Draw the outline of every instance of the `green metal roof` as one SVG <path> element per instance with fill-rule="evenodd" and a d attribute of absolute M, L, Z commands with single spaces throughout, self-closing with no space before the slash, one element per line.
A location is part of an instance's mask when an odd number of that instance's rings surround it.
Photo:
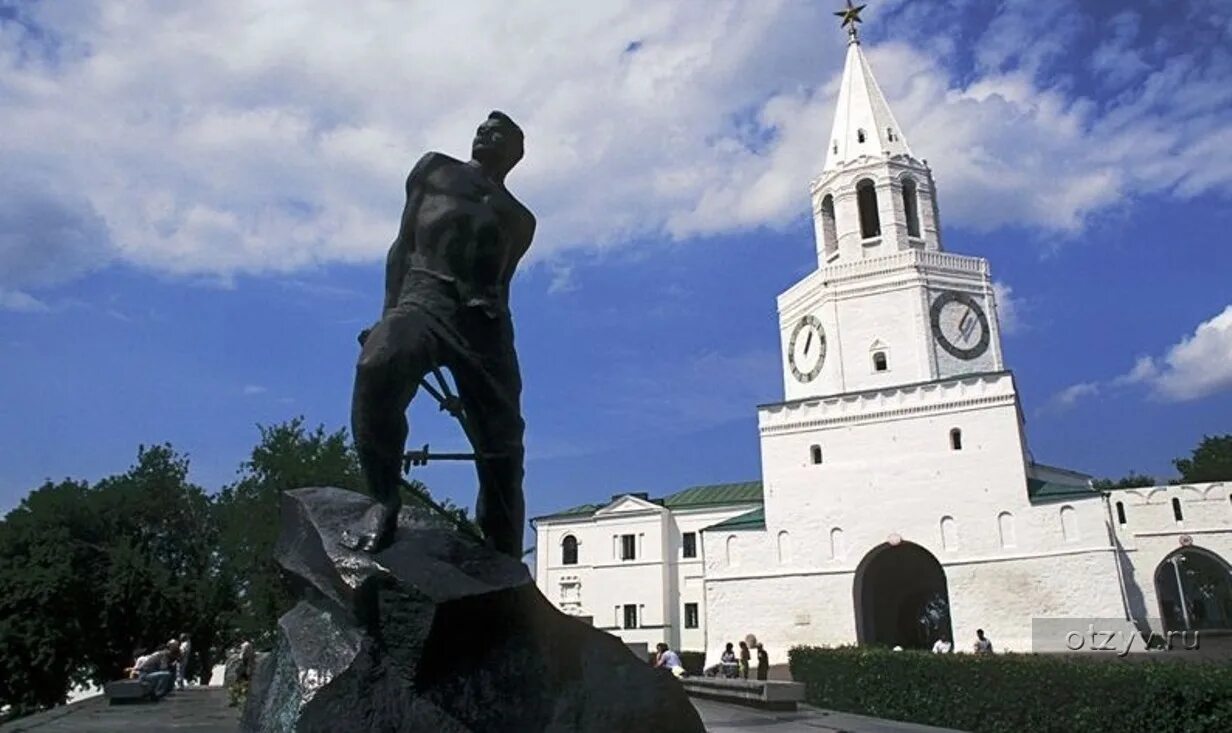
<path fill-rule="evenodd" d="M 549 514 L 536 517 L 532 520 L 557 518 L 561 518 L 575 516 L 587 516 L 592 514 L 604 505 L 594 504 L 583 504 L 570 508 Z"/>
<path fill-rule="evenodd" d="M 707 527 L 702 531 L 731 530 L 765 530 L 765 520 L 764 507 L 760 507 L 752 511 L 732 518 L 712 526 Z"/>
<path fill-rule="evenodd" d="M 671 509 L 743 503 L 761 503 L 763 499 L 763 487 L 760 481 L 694 486 L 663 498 L 663 505 Z"/>
<path fill-rule="evenodd" d="M 1033 503 L 1043 503 L 1073 499 L 1090 498 L 1099 496 L 1100 492 L 1087 485 L 1055 483 L 1033 478 L 1027 478 L 1028 499 Z"/>
<path fill-rule="evenodd" d="M 762 503 L 762 484 L 758 481 L 696 486 L 672 494 L 662 499 L 646 499 L 652 503 L 660 504 L 669 509 L 684 509 L 747 503 Z M 538 517 L 533 520 L 589 516 L 608 504 L 584 504 L 567 509 Z"/>

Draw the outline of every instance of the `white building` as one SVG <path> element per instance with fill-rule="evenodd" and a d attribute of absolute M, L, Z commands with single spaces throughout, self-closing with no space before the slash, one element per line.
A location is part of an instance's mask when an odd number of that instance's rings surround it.
<path fill-rule="evenodd" d="M 1003 361 L 995 295 L 986 259 L 944 251 L 932 170 L 913 151 L 884 99 L 853 30 L 823 170 L 810 187 L 816 234 L 817 269 L 778 297 L 785 400 L 758 407 L 763 482 L 693 489 L 655 501 L 643 495 L 616 496 L 605 506 L 585 506 L 537 519 L 537 583 L 553 603 L 631 641 L 666 641 L 681 650 L 717 650 L 754 632 L 778 664 L 792 645 L 878 644 L 927 647 L 939 635 L 951 636 L 959 649 L 970 649 L 978 626 L 1003 650 L 1030 651 L 1035 618 L 1132 619 L 1174 630 L 1232 625 L 1232 483 L 1096 492 L 1086 475 L 1035 463 L 1027 447 L 1023 415 L 1013 375 Z"/>

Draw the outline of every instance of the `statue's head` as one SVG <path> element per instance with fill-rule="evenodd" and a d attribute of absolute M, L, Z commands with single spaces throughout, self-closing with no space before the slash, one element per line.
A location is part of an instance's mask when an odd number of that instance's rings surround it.
<path fill-rule="evenodd" d="M 524 134 L 520 127 L 507 115 L 499 111 L 492 111 L 487 118 L 478 128 L 472 146 L 472 156 L 475 161 L 498 170 L 503 174 L 511 170 L 522 157 L 524 152 Z"/>

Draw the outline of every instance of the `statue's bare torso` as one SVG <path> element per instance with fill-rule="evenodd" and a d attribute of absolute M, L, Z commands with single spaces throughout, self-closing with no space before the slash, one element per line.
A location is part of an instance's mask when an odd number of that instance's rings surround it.
<path fill-rule="evenodd" d="M 502 184 L 492 181 L 478 167 L 439 153 L 429 153 L 420 160 L 406 180 L 407 201 L 399 234 L 390 250 L 388 266 L 400 274 L 389 284 L 398 283 L 398 292 L 387 294 L 387 306 L 416 301 L 416 278 L 406 277 L 413 272 L 426 272 L 455 284 L 463 306 L 478 306 L 507 314 L 509 284 L 519 262 L 529 248 L 535 228 L 534 216 Z"/>

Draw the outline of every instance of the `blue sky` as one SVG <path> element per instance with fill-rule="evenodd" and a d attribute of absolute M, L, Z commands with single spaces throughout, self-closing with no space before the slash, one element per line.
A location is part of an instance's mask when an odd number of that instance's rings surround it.
<path fill-rule="evenodd" d="M 452 3 L 448 9 L 385 3 L 298 3 L 136 2 L 128 7 L 0 2 L 0 338 L 0 512 L 48 477 L 100 478 L 130 466 L 138 444 L 169 441 L 192 457 L 193 479 L 212 490 L 231 480 L 262 425 L 300 416 L 333 428 L 346 426 L 356 333 L 379 313 L 383 254 L 396 229 L 402 179 L 422 150 L 464 155 L 473 126 L 493 107 L 509 111 L 527 130 L 527 158 L 508 184 L 540 216 L 535 248 L 513 289 L 528 431 L 527 500 L 532 515 L 630 490 L 664 493 L 695 484 L 759 477 L 755 404 L 781 398 L 775 297 L 815 265 L 806 183 L 820 170 L 844 48 L 830 3 L 818 1 L 676 3 Z M 870 2 L 863 34 L 867 54 L 913 149 L 935 172 L 946 249 L 989 258 L 1002 300 L 1006 356 L 1020 390 L 1035 459 L 1106 476 L 1138 470 L 1163 476 L 1205 434 L 1232 432 L 1232 72 L 1232 2 L 887 2 Z M 412 407 L 412 443 L 458 449 L 462 438 L 429 401 Z M 419 475 L 438 493 L 471 505 L 475 481 L 466 466 L 433 466 Z"/>

